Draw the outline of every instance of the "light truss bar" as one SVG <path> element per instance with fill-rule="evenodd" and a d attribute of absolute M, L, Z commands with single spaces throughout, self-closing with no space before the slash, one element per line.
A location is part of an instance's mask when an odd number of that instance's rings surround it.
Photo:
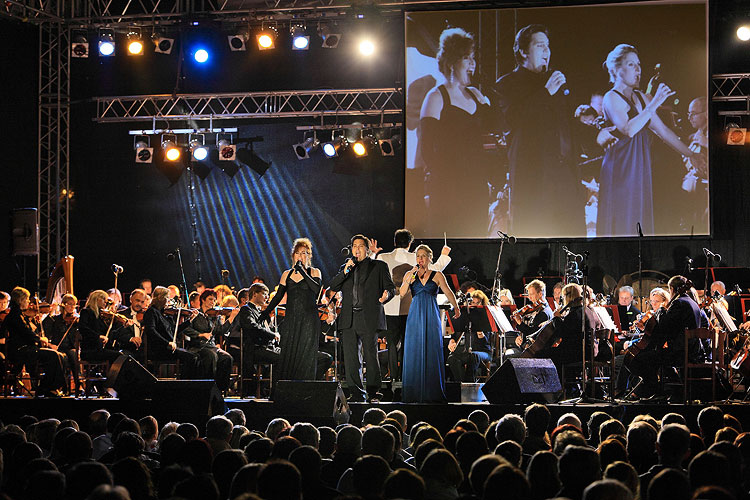
<path fill-rule="evenodd" d="M 363 130 L 397 128 L 402 127 L 402 123 L 383 123 L 367 124 L 356 123 L 352 124 L 322 125 L 296 126 L 296 131 L 312 131 L 329 130 L 352 129 L 359 129 Z"/>
<path fill-rule="evenodd" d="M 202 129 L 197 129 L 193 128 L 187 129 L 155 129 L 135 130 L 131 130 L 127 133 L 134 136 L 147 135 L 172 134 L 194 134 L 217 133 L 237 133 L 239 129 L 235 128 L 224 128 Z"/>
<path fill-rule="evenodd" d="M 249 93 L 162 95 L 105 97 L 95 98 L 97 105 L 97 114 L 94 120 L 101 123 L 110 122 L 127 122 L 160 119 L 170 120 L 224 119 L 287 118 L 338 116 L 400 115 L 403 110 L 403 93 L 401 88 L 372 89 L 253 92 Z"/>
<path fill-rule="evenodd" d="M 51 0 L 42 0 L 30 1 L 4 0 L 0 9 L 0 16 L 7 17 L 25 22 L 29 22 L 37 24 L 48 22 L 59 23 L 63 22 L 63 18 L 59 16 L 56 10 L 58 6 L 58 2 Z"/>
<path fill-rule="evenodd" d="M 750 115 L 750 73 L 736 73 L 734 74 L 717 74 L 712 76 L 712 101 L 715 103 L 721 103 L 718 112 L 718 116 L 733 116 Z"/>

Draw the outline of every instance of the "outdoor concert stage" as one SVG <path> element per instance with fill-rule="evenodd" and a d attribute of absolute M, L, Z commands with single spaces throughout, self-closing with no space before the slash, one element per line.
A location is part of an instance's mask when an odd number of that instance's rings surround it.
<path fill-rule="evenodd" d="M 156 416 L 161 426 L 170 420 L 195 423 L 201 429 L 212 413 L 216 414 L 219 407 L 212 409 L 208 401 L 202 401 L 195 397 L 188 397 L 181 401 L 157 399 L 135 400 L 122 400 L 115 398 L 86 398 L 76 399 L 69 397 L 53 399 L 18 397 L 0 398 L 0 419 L 6 424 L 15 422 L 23 415 L 33 415 L 39 418 L 74 418 L 84 427 L 89 412 L 103 408 L 111 412 L 121 412 L 135 419 L 148 415 Z M 428 421 L 444 433 L 458 420 L 466 417 L 476 409 L 485 410 L 493 421 L 509 413 L 522 414 L 526 404 L 455 403 L 434 404 L 388 403 L 375 404 L 353 403 L 349 405 L 351 413 L 349 423 L 359 425 L 366 410 L 375 406 L 387 412 L 398 409 L 406 413 L 410 425 L 421 420 Z M 602 403 L 571 404 L 549 403 L 553 421 L 564 413 L 573 412 L 584 422 L 594 411 L 604 411 L 626 423 L 639 414 L 647 413 L 660 419 L 666 413 L 675 412 L 684 415 L 692 429 L 697 429 L 697 414 L 707 404 L 676 404 Z M 275 417 L 286 417 L 290 422 L 305 421 L 318 425 L 329 425 L 335 428 L 334 408 L 321 408 L 317 411 L 303 413 L 298 406 L 261 399 L 243 399 L 229 398 L 224 401 L 224 409 L 238 408 L 244 411 L 249 429 L 265 430 L 267 423 Z M 743 425 L 750 428 L 750 403 L 719 404 L 720 408 L 738 418 Z"/>

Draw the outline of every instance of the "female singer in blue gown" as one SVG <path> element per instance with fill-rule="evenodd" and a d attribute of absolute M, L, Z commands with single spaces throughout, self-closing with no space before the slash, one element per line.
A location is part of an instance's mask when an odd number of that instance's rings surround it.
<path fill-rule="evenodd" d="M 597 236 L 626 236 L 635 234 L 637 223 L 641 223 L 643 233 L 650 235 L 655 234 L 652 183 L 651 138 L 649 129 L 676 151 L 697 164 L 704 165 L 702 158 L 690 150 L 671 129 L 666 126 L 657 114 L 658 108 L 675 92 L 662 82 L 652 97 L 638 90 L 640 84 L 641 70 L 638 54 L 633 46 L 621 43 L 610 52 L 605 62 L 613 87 L 604 95 L 603 110 L 606 120 L 616 126 L 622 138 L 606 151 L 602 164 L 597 223 Z"/>
<path fill-rule="evenodd" d="M 444 275 L 438 271 L 430 271 L 429 266 L 432 261 L 432 251 L 427 245 L 419 245 L 416 250 L 417 265 L 405 276 L 400 291 L 402 296 L 411 291 L 412 299 L 406 325 L 403 364 L 403 381 L 402 402 L 445 402 L 444 385 L 444 376 L 445 366 L 443 352 L 443 342 L 439 311 L 436 298 L 439 289 L 447 296 L 454 309 L 454 318 L 459 318 L 460 312 L 455 296 L 447 284 Z"/>

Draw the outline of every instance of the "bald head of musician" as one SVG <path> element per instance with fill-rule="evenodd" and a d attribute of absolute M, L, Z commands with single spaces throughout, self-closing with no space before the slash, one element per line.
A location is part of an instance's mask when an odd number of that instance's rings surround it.
<path fill-rule="evenodd" d="M 132 311 L 139 312 L 146 310 L 146 301 L 148 297 L 146 291 L 142 289 L 136 288 L 131 292 L 130 297 L 130 306 Z"/>
<path fill-rule="evenodd" d="M 721 295 L 725 295 L 726 293 L 726 288 L 725 284 L 721 281 L 716 280 L 712 283 L 710 287 L 710 291 L 712 296 L 717 292 Z"/>
<path fill-rule="evenodd" d="M 691 126 L 699 131 L 706 131 L 708 126 L 707 111 L 707 101 L 705 97 L 701 96 L 691 101 L 688 111 L 688 116 Z"/>

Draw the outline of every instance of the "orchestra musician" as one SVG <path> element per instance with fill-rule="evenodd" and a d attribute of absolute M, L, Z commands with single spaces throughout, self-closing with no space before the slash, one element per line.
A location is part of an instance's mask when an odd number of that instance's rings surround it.
<path fill-rule="evenodd" d="M 2 324 L 2 331 L 8 332 L 7 345 L 8 359 L 17 364 L 20 373 L 20 365 L 25 365 L 28 372 L 34 375 L 42 373 L 40 383 L 37 389 L 37 395 L 52 397 L 57 397 L 61 395 L 60 390 L 64 384 L 62 355 L 49 347 L 48 339 L 42 335 L 39 323 L 30 317 L 30 292 L 23 287 L 15 287 L 11 292 L 10 310 Z"/>
<path fill-rule="evenodd" d="M 388 353 L 388 364 L 392 388 L 394 382 L 401 380 L 400 366 L 403 362 L 403 347 L 405 327 L 412 295 L 408 294 L 392 300 L 384 305 L 387 329 L 383 333 L 387 343 Z M 404 275 L 409 272 L 416 263 L 416 253 L 408 251 L 415 238 L 408 229 L 398 229 L 394 235 L 394 250 L 386 253 L 378 253 L 377 241 L 372 239 L 370 250 L 378 255 L 375 259 L 386 262 L 396 287 L 400 286 Z M 449 246 L 444 246 L 438 259 L 430 268 L 434 270 L 442 271 L 451 261 L 449 254 L 451 250 Z"/>
<path fill-rule="evenodd" d="M 363 235 L 357 234 L 351 238 L 351 248 L 352 256 L 331 281 L 330 288 L 335 291 L 342 291 L 342 308 L 338 319 L 342 337 L 348 387 L 351 392 L 350 397 L 352 401 L 364 401 L 366 397 L 374 401 L 382 398 L 380 368 L 378 360 L 377 331 L 386 329 L 385 311 L 383 305 L 397 294 L 387 263 L 369 258 L 369 239 Z M 363 387 L 359 347 L 360 342 L 366 364 L 367 390 Z"/>
<path fill-rule="evenodd" d="M 528 283 L 525 288 L 530 304 L 540 304 L 540 308 L 538 308 L 532 312 L 523 316 L 519 314 L 512 315 L 511 317 L 521 335 L 516 338 L 516 345 L 520 347 L 526 342 L 527 336 L 537 331 L 543 323 L 547 321 L 553 317 L 553 312 L 546 300 L 546 286 L 543 281 L 536 279 Z"/>
<path fill-rule="evenodd" d="M 132 321 L 131 323 L 124 325 L 114 333 L 114 345 L 125 354 L 131 355 L 141 363 L 145 363 L 145 357 L 144 350 L 140 349 L 143 338 L 143 329 L 142 322 L 148 296 L 145 290 L 136 288 L 129 294 L 130 306 L 119 313 Z"/>
<path fill-rule="evenodd" d="M 621 331 L 625 332 L 629 331 L 631 325 L 635 319 L 642 312 L 633 304 L 634 298 L 634 289 L 630 286 L 622 286 L 618 291 L 618 310 L 620 321 L 620 327 Z"/>
<path fill-rule="evenodd" d="M 61 297 L 62 312 L 54 316 L 47 316 L 43 322 L 44 328 L 51 348 L 63 355 L 64 366 L 69 370 L 73 377 L 75 394 L 79 395 L 80 385 L 80 373 L 78 349 L 79 339 L 78 323 L 79 316 L 76 311 L 78 300 L 73 294 L 66 294 Z M 69 392 L 69 385 L 65 384 L 64 392 Z"/>
<path fill-rule="evenodd" d="M 212 289 L 206 289 L 200 296 L 200 308 L 189 321 L 189 325 L 183 330 L 183 335 L 188 342 L 189 350 L 197 356 L 197 377 L 209 379 L 213 378 L 221 391 L 226 391 L 229 386 L 231 371 L 233 360 L 231 355 L 217 346 L 217 340 L 226 336 L 231 326 L 231 322 L 240 311 L 236 308 L 227 319 L 221 313 L 211 317 L 207 313 L 215 307 L 217 299 L 217 292 Z"/>
<path fill-rule="evenodd" d="M 111 342 L 116 336 L 115 331 L 121 326 L 116 321 L 116 313 L 108 313 L 112 316 L 108 320 L 104 319 L 104 311 L 108 301 L 108 294 L 103 290 L 94 290 L 88 296 L 85 307 L 80 313 L 79 324 L 79 329 L 81 336 L 81 360 L 93 362 L 106 361 L 112 362 L 120 356 L 120 352 L 110 348 Z"/>
<path fill-rule="evenodd" d="M 266 363 L 277 363 L 280 356 L 280 350 L 278 346 L 280 335 L 270 329 L 267 322 L 261 319 L 261 314 L 268 302 L 269 290 L 265 284 L 255 283 L 249 289 L 250 299 L 248 303 L 240 307 L 238 316 L 241 327 L 244 352 L 243 361 L 243 373 L 249 374 L 254 372 L 253 366 L 255 362 Z"/>
<path fill-rule="evenodd" d="M 167 302 L 168 289 L 159 285 L 153 290 L 151 304 L 144 314 L 142 325 L 143 329 L 143 335 L 149 346 L 148 356 L 151 360 L 180 360 L 180 370 L 179 377 L 185 379 L 193 378 L 197 363 L 197 355 L 177 346 L 175 330 L 179 333 L 191 325 L 188 321 L 182 322 L 179 326 L 175 327 L 175 319 L 165 313 Z M 188 320 L 192 319 L 192 315 L 197 315 L 197 311 L 180 313 L 180 316 Z"/>
<path fill-rule="evenodd" d="M 677 274 L 669 280 L 670 298 L 665 311 L 660 314 L 652 330 L 647 348 L 635 355 L 629 367 L 632 374 L 641 377 L 642 382 L 636 389 L 635 393 L 637 397 L 656 400 L 663 398 L 663 394 L 657 394 L 658 387 L 658 369 L 663 366 L 678 366 L 682 364 L 684 359 L 684 330 L 689 329 L 694 329 L 701 325 L 700 308 L 694 299 L 690 297 L 689 291 L 692 284 L 688 279 Z"/>
<path fill-rule="evenodd" d="M 472 331 L 471 336 L 468 340 L 466 330 L 468 326 L 468 320 L 463 330 L 454 333 L 448 345 L 449 355 L 447 359 L 447 363 L 453 375 L 455 381 L 462 382 L 475 382 L 481 362 L 490 361 L 492 349 L 488 335 L 480 331 Z M 477 290 L 471 294 L 470 307 L 489 306 L 489 300 L 484 292 Z"/>

